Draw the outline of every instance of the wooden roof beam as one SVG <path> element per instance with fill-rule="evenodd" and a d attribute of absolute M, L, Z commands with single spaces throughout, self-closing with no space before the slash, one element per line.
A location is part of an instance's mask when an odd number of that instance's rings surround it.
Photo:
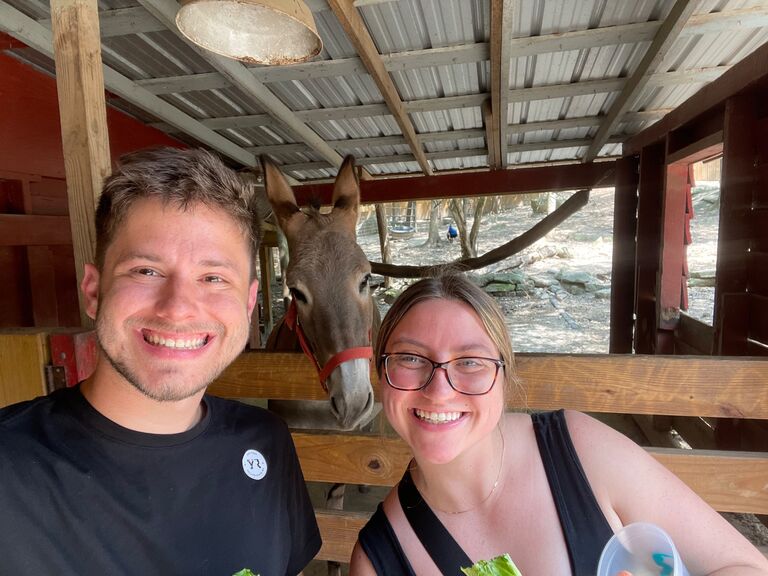
<path fill-rule="evenodd" d="M 510 40 L 508 46 L 516 58 L 554 51 L 563 51 L 594 48 L 599 46 L 651 41 L 662 22 L 646 22 L 640 23 Z M 463 45 L 411 51 L 380 56 L 387 71 L 405 70 L 424 67 L 478 62 L 489 59 L 489 45 L 485 43 Z M 345 59 L 323 60 L 285 66 L 248 68 L 258 81 L 265 83 L 359 74 L 367 72 L 358 57 Z M 768 7 L 755 7 L 746 9 L 691 16 L 680 37 L 707 32 L 718 32 L 735 25 L 742 29 L 768 26 Z M 224 87 L 230 84 L 218 73 L 204 73 L 195 75 L 142 80 L 137 82 L 156 93 L 180 92 Z M 134 10 L 144 10 L 140 8 L 102 12 L 102 19 L 106 13 Z M 106 22 L 102 20 L 102 26 L 110 27 L 111 18 Z"/>
<path fill-rule="evenodd" d="M 202 125 L 215 130 L 222 129 L 240 129 L 252 127 L 273 125 L 274 121 L 267 114 L 259 114 L 203 119 L 199 121 Z M 601 120 L 599 116 L 595 116 L 519 124 L 508 124 L 508 132 L 523 132 L 535 130 L 551 130 L 587 126 L 599 125 Z M 422 143 L 449 139 L 483 137 L 484 129 L 478 128 L 462 130 L 419 134 L 418 137 Z M 309 123 L 331 119 L 343 119 L 347 118 L 348 107 L 300 111 L 295 114 Z M 629 112 L 624 115 L 621 122 L 639 122 L 659 119 L 672 110 L 667 108 L 663 109 Z M 149 126 L 172 133 L 172 127 L 164 123 L 151 123 Z M 361 117 L 381 115 L 379 109 L 372 109 L 370 114 Z M 328 141 L 332 147 L 334 141 Z M 386 109 L 385 104 L 380 106 Z"/>
<path fill-rule="evenodd" d="M 395 119 L 424 174 L 431 175 L 432 170 L 421 146 L 412 123 L 404 107 L 393 81 L 384 67 L 381 57 L 359 13 L 350 0 L 329 0 L 329 4 L 357 51 L 366 68 L 376 83 L 391 113 Z"/>
<path fill-rule="evenodd" d="M 550 131 L 598 126 L 603 118 L 596 116 L 589 116 L 550 121 L 532 122 L 524 124 L 510 124 L 507 128 L 509 133 L 521 134 L 539 131 Z M 358 147 L 402 145 L 406 144 L 402 135 L 393 135 L 378 137 L 345 139 L 341 140 L 329 140 L 328 144 L 337 150 L 354 148 Z M 446 142 L 487 137 L 486 130 L 479 129 L 466 129 L 419 134 L 418 137 L 422 144 L 426 142 Z M 309 147 L 302 143 L 259 146 L 246 148 L 257 155 L 264 154 L 284 154 L 310 151 Z M 671 109 L 661 109 L 648 111 L 626 113 L 621 122 L 644 122 L 662 118 Z M 521 151 L 523 146 L 530 151 L 535 144 L 529 143 L 523 144 L 512 145 L 513 151 Z M 623 137 L 619 136 L 613 137 L 608 141 L 623 142 Z M 435 153 L 426 152 L 428 159 L 435 159 Z M 359 159 L 358 163 L 362 162 L 366 159 Z M 569 142 L 569 140 L 563 140 L 558 142 Z"/>
<path fill-rule="evenodd" d="M 583 162 L 590 162 L 596 158 L 621 117 L 629 108 L 638 94 L 648 83 L 651 75 L 678 37 L 692 13 L 698 4 L 697 0 L 677 0 L 636 69 L 630 76 L 621 92 L 612 105 L 586 153 Z"/>
<path fill-rule="evenodd" d="M 486 99 L 482 105 L 482 112 L 484 127 L 484 134 L 486 146 L 486 152 L 488 164 L 490 169 L 500 169 L 500 163 L 498 145 L 498 135 L 494 128 L 495 123 L 493 119 L 491 99 Z"/>
<path fill-rule="evenodd" d="M 490 5 L 490 60 L 489 64 L 490 78 L 490 99 L 483 102 L 482 107 L 482 115 L 486 132 L 486 142 L 489 169 L 500 169 L 501 163 L 499 141 L 499 126 L 501 122 L 499 109 L 502 96 L 501 81 L 501 67 L 500 62 L 502 47 L 502 24 L 504 4 L 504 0 L 491 0 Z"/>
<path fill-rule="evenodd" d="M 615 162 L 596 162 L 587 164 L 577 164 L 490 171 L 477 171 L 427 176 L 409 176 L 405 178 L 390 178 L 361 181 L 361 202 L 366 203 L 388 202 L 408 200 L 439 199 L 449 197 L 461 197 L 477 195 L 503 195 L 592 188 L 598 185 L 612 186 Z M 294 188 L 298 202 L 303 205 L 315 198 L 326 204 L 330 203 L 334 183 L 299 185 Z"/>
<path fill-rule="evenodd" d="M 491 60 L 492 96 L 494 128 L 496 141 L 496 166 L 504 168 L 508 165 L 508 158 L 507 151 L 508 145 L 508 107 L 510 94 L 509 85 L 510 59 L 513 53 L 511 48 L 510 41 L 512 30 L 512 18 L 517 9 L 517 3 L 513 0 L 494 0 L 491 18 L 492 33 L 491 40 Z M 494 25 L 494 18 L 498 22 Z"/>
<path fill-rule="evenodd" d="M 99 11 L 99 18 L 100 35 L 102 39 L 118 36 L 163 31 L 167 28 L 141 6 Z M 47 28 L 51 29 L 51 19 L 42 19 L 37 21 Z"/>
<path fill-rule="evenodd" d="M 551 52 L 589 49 L 603 46 L 651 41 L 663 23 L 655 21 L 524 38 L 509 39 L 507 45 L 512 56 L 516 58 Z M 480 62 L 490 59 L 490 43 L 475 43 L 454 46 L 408 51 L 380 56 L 386 71 L 393 72 L 435 66 L 445 66 Z M 250 72 L 262 83 L 296 81 L 326 77 L 358 75 L 368 72 L 359 58 L 344 58 L 273 67 L 267 66 L 249 67 Z M 737 25 L 741 29 L 768 27 L 768 6 L 691 16 L 679 37 L 723 31 Z M 226 87 L 230 83 L 218 73 L 203 73 L 194 75 L 142 80 L 136 82 L 157 94 Z M 114 33 L 120 32 L 132 24 L 125 17 L 116 15 L 105 20 L 105 15 L 114 12 L 140 10 L 147 14 L 143 8 L 129 8 L 101 13 L 103 34 L 119 24 Z M 137 23 L 135 32 L 143 32 L 141 28 Z"/>
<path fill-rule="evenodd" d="M 508 153 L 528 152 L 558 149 L 588 147 L 592 139 L 568 139 L 561 140 L 534 142 L 510 145 L 508 149 Z M 487 147 L 480 148 L 458 149 L 433 152 L 427 152 L 426 155 L 429 160 L 439 160 L 485 156 L 489 153 Z M 410 154 L 396 154 L 387 156 L 370 156 L 357 159 L 357 164 L 363 166 L 381 164 L 415 162 L 415 158 Z M 327 162 L 322 161 L 318 162 L 307 162 L 281 165 L 281 169 L 286 172 L 297 172 L 309 170 L 325 170 L 331 166 Z M 619 136 L 610 138 L 608 143 L 615 144 L 622 143 L 623 138 Z M 570 162 L 576 161 L 578 157 L 574 157 Z"/>

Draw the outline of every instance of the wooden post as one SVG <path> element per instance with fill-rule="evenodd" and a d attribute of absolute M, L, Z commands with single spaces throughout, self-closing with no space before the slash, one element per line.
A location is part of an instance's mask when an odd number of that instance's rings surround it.
<path fill-rule="evenodd" d="M 665 147 L 663 142 L 644 147 L 641 152 L 638 209 L 636 264 L 636 296 L 635 311 L 636 317 L 635 340 L 635 353 L 654 354 L 656 345 L 657 315 L 656 311 L 658 287 L 657 283 L 660 261 L 661 216 L 665 169 Z"/>
<path fill-rule="evenodd" d="M 612 275 L 609 353 L 632 353 L 633 345 L 633 317 L 635 298 L 635 271 L 637 212 L 638 197 L 639 161 L 638 157 L 626 157 L 616 161 L 616 179 L 614 208 Z"/>
<path fill-rule="evenodd" d="M 50 0 L 54 44 L 54 54 L 70 218 L 78 286 L 82 280 L 84 263 L 93 262 L 95 249 L 95 229 L 94 218 L 96 202 L 101 190 L 103 180 L 109 173 L 111 168 L 107 127 L 97 0 Z M 83 300 L 80 294 L 80 315 L 83 326 L 90 326 L 90 320 L 85 313 Z"/>
<path fill-rule="evenodd" d="M 719 346 L 717 353 L 721 355 L 746 355 L 749 327 L 749 305 L 745 302 L 748 275 L 747 271 L 751 236 L 750 213 L 757 182 L 755 166 L 757 150 L 755 127 L 757 122 L 755 94 L 732 97 L 726 101 L 724 127 L 724 150 L 719 222 L 719 236 L 717 258 L 714 313 L 716 336 Z"/>
<path fill-rule="evenodd" d="M 688 185 L 688 164 L 680 163 L 667 166 L 663 203 L 661 250 L 661 264 L 659 285 L 658 330 L 673 331 L 678 324 L 682 297 L 684 264 L 686 247 L 684 242 L 685 238 L 686 197 Z M 657 349 L 659 353 L 671 353 L 674 351 Z"/>
<path fill-rule="evenodd" d="M 274 276 L 273 247 L 262 244 L 259 249 L 260 273 L 261 273 L 260 286 L 263 304 L 261 321 L 264 323 L 264 344 L 272 330 L 274 322 L 274 317 L 272 307 L 272 284 Z"/>

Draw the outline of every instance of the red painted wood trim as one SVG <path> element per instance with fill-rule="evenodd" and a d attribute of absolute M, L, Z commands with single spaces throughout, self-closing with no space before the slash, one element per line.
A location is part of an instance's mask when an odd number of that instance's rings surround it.
<path fill-rule="evenodd" d="M 685 218 L 686 197 L 688 186 L 688 166 L 683 164 L 675 164 L 667 167 L 665 189 L 664 193 L 663 232 L 661 247 L 661 271 L 659 285 L 659 328 L 665 330 L 673 330 L 678 323 L 681 305 L 683 298 L 682 294 L 685 247 Z"/>
<path fill-rule="evenodd" d="M 361 181 L 361 203 L 372 203 L 476 196 L 517 194 L 592 188 L 598 185 L 607 187 L 614 186 L 614 162 L 594 163 L 457 173 L 440 175 L 370 180 Z M 333 183 L 321 184 L 311 184 L 295 187 L 294 191 L 299 204 L 307 204 L 315 197 L 323 204 L 329 204 L 332 196 Z"/>

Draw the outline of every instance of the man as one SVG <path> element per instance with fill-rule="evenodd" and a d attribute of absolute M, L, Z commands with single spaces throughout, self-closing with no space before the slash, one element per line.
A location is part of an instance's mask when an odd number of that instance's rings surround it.
<path fill-rule="evenodd" d="M 105 183 L 96 214 L 97 242 L 96 265 L 87 265 L 81 285 L 88 315 L 95 319 L 100 355 L 93 375 L 76 387 L 0 410 L 0 574 L 155 575 L 231 575 L 246 568 L 261 576 L 298 574 L 320 549 L 320 536 L 289 432 L 283 422 L 266 410 L 205 395 L 206 388 L 244 348 L 257 295 L 254 262 L 261 230 L 240 179 L 209 152 L 167 148 L 131 154 Z"/>

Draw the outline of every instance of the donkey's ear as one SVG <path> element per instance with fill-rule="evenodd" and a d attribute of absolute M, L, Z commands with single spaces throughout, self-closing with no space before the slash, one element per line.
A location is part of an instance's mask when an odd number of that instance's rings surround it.
<path fill-rule="evenodd" d="M 305 217 L 297 205 L 294 193 L 286 178 L 275 164 L 264 155 L 260 159 L 263 170 L 265 191 L 282 231 L 289 237 L 303 222 Z"/>
<path fill-rule="evenodd" d="M 355 169 L 355 161 L 353 156 L 350 155 L 345 158 L 343 163 L 339 170 L 334 186 L 332 201 L 333 208 L 332 212 L 335 218 L 340 218 L 344 223 L 345 227 L 354 233 L 356 228 L 360 198 L 360 194 L 359 181 Z"/>

